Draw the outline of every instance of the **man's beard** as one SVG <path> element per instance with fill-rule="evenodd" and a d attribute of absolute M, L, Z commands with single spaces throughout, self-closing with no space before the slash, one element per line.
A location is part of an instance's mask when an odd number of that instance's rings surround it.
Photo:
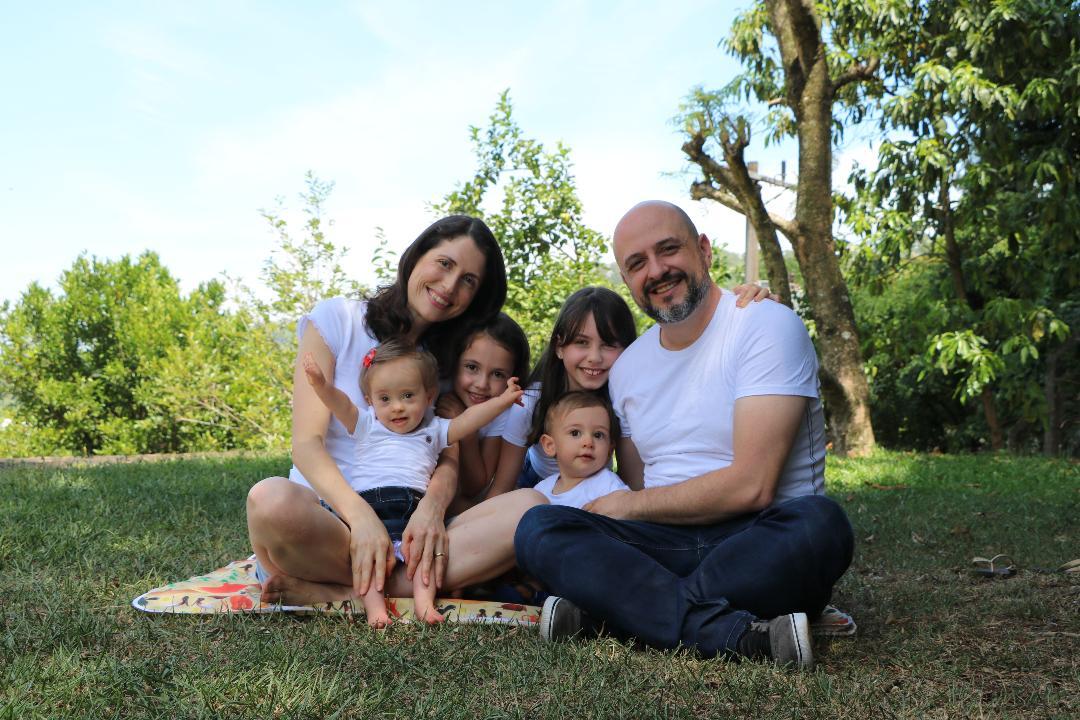
<path fill-rule="evenodd" d="M 676 273 L 669 272 L 655 281 L 647 284 L 644 288 L 642 310 L 650 317 L 660 323 L 678 323 L 688 318 L 697 307 L 702 303 L 706 296 L 709 288 L 707 279 L 695 277 L 682 272 Z M 687 290 L 683 301 L 666 308 L 658 308 L 650 303 L 651 288 L 676 280 L 686 280 Z"/>

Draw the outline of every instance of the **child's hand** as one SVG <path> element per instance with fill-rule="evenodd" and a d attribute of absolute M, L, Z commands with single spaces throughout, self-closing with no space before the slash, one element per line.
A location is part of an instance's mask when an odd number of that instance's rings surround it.
<path fill-rule="evenodd" d="M 522 399 L 524 392 L 518 384 L 518 377 L 511 377 L 508 382 L 507 388 L 500 397 L 509 404 L 523 405 Z"/>
<path fill-rule="evenodd" d="M 305 373 L 310 385 L 317 390 L 323 389 L 327 383 L 325 376 L 320 368 L 315 361 L 311 353 L 305 353 L 302 360 Z"/>

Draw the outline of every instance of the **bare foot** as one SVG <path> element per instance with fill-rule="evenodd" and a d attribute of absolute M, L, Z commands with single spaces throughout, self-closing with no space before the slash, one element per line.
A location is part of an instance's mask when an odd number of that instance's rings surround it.
<path fill-rule="evenodd" d="M 423 607 L 414 602 L 414 612 L 417 618 L 428 625 L 442 624 L 445 620 L 444 616 L 437 611 L 434 606 Z"/>
<path fill-rule="evenodd" d="M 379 592 L 371 590 L 363 599 L 367 624 L 373 628 L 378 629 L 384 629 L 390 625 L 390 620 L 384 596 Z"/>
<path fill-rule="evenodd" d="M 318 583 L 282 574 L 270 576 L 261 586 L 261 601 L 267 603 L 277 603 L 297 605 L 311 605 L 321 603 L 346 601 L 352 598 L 352 590 L 351 586 L 328 583 Z"/>

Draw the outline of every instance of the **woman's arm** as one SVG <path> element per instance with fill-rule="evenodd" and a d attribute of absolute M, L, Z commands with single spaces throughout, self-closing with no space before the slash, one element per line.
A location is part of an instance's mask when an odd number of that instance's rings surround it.
<path fill-rule="evenodd" d="M 431 585 L 431 569 L 435 570 L 434 577 L 435 587 L 441 587 L 446 569 L 449 546 L 445 522 L 446 510 L 457 493 L 458 455 L 457 445 L 446 448 L 441 454 L 426 492 L 414 512 L 402 536 L 402 551 L 407 563 L 407 576 L 411 580 L 419 567 L 425 585 Z"/>
<path fill-rule="evenodd" d="M 385 577 L 394 564 L 392 544 L 384 526 L 369 505 L 353 491 L 324 445 L 331 412 L 317 396 L 307 379 L 302 360 L 308 352 L 325 377 L 334 377 L 335 358 L 318 332 L 310 327 L 301 337 L 293 379 L 292 450 L 293 462 L 320 497 L 330 504 L 350 529 L 350 548 L 354 593 L 360 597 L 373 586 L 380 591 L 384 586 Z"/>

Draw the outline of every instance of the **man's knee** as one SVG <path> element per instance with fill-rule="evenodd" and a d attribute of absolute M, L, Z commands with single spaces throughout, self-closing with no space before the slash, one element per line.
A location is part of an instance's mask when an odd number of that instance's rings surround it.
<path fill-rule="evenodd" d="M 514 544 L 518 565 L 523 568 L 529 568 L 530 560 L 541 544 L 545 535 L 562 527 L 568 522 L 572 522 L 575 514 L 572 508 L 543 504 L 530 508 L 522 517 L 516 529 L 514 537 Z"/>
<path fill-rule="evenodd" d="M 841 558 L 846 558 L 845 567 L 850 562 L 854 547 L 854 536 L 852 527 L 845 511 L 837 502 L 823 495 L 805 495 L 782 504 L 788 511 L 793 512 L 804 526 L 806 535 L 814 545 L 829 547 L 831 555 Z"/>

